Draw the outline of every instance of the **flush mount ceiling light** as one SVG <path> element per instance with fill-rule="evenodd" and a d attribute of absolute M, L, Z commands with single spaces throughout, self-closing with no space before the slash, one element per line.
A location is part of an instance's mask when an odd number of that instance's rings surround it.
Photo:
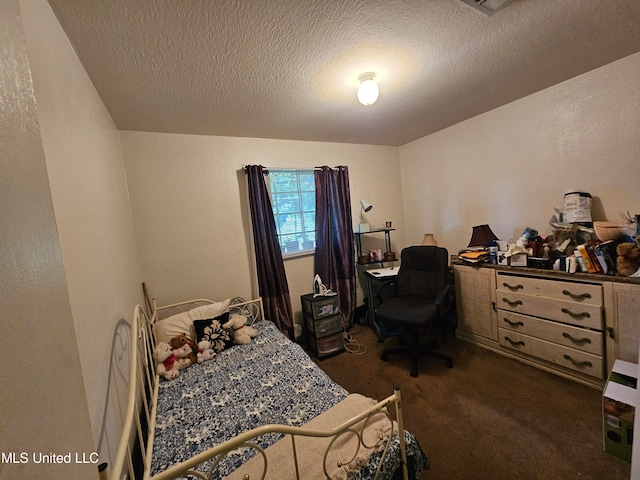
<path fill-rule="evenodd" d="M 360 84 L 357 91 L 357 97 L 359 101 L 362 105 L 369 106 L 375 103 L 379 95 L 379 88 L 373 79 L 375 77 L 375 73 L 371 72 L 362 73 L 358 78 L 361 83 Z"/>
<path fill-rule="evenodd" d="M 491 15 L 504 7 L 514 0 L 461 0 L 465 3 L 488 15 Z"/>

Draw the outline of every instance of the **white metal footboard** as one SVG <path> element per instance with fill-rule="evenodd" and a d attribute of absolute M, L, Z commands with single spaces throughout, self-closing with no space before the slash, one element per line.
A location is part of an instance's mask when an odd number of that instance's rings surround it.
<path fill-rule="evenodd" d="M 325 438 L 330 439 L 322 460 L 325 474 L 328 479 L 328 457 L 335 443 L 347 434 L 358 439 L 357 449 L 373 447 L 365 442 L 363 433 L 374 417 L 384 416 L 391 425 L 389 435 L 377 439 L 382 455 L 374 478 L 378 478 L 383 461 L 388 451 L 395 427 L 399 439 L 403 479 L 408 480 L 407 458 L 400 391 L 396 387 L 394 394 L 331 430 L 322 430 L 282 425 L 265 425 L 244 433 L 151 477 L 150 476 L 159 381 L 153 356 L 155 341 L 152 326 L 159 316 L 159 312 L 163 316 L 213 301 L 201 299 L 156 308 L 154 301 L 150 318 L 139 304 L 133 309 L 130 342 L 129 391 L 122 434 L 117 453 L 108 478 L 114 480 L 143 478 L 156 480 L 182 478 L 187 475 L 204 480 L 211 480 L 219 461 L 232 452 L 242 448 L 256 449 L 258 457 L 263 459 L 261 473 L 254 477 L 245 476 L 240 478 L 264 478 L 269 466 L 269 449 L 260 448 L 254 441 L 257 437 L 270 433 L 283 434 L 291 449 L 291 458 L 294 465 L 297 479 L 305 478 L 305 472 L 300 472 L 298 447 L 303 437 Z M 240 309 L 254 323 L 265 318 L 261 298 L 247 302 L 234 302 L 230 309 Z M 396 423 L 392 421 L 386 407 L 395 404 Z M 197 467 L 213 459 L 213 464 L 205 471 L 196 471 Z M 342 461 L 346 465 L 353 460 L 350 452 Z"/>

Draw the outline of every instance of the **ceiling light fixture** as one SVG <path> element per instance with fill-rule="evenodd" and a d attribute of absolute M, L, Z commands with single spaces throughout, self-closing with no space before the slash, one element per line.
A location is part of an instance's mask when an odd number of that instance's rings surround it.
<path fill-rule="evenodd" d="M 360 103 L 365 106 L 369 106 L 375 103 L 379 95 L 379 88 L 373 79 L 375 77 L 375 73 L 371 72 L 362 73 L 358 78 L 361 83 L 360 84 L 357 91 L 357 97 Z"/>

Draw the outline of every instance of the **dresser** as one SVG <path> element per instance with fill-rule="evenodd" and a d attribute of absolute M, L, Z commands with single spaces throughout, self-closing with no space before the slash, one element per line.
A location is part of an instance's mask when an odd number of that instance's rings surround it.
<path fill-rule="evenodd" d="M 496 298 L 498 333 L 498 340 L 501 347 L 533 357 L 542 362 L 548 363 L 550 368 L 559 367 L 575 371 L 604 381 L 604 337 L 602 285 L 528 276 L 504 272 L 496 272 Z"/>
<path fill-rule="evenodd" d="M 456 336 L 462 339 L 537 367 L 592 386 L 602 387 L 616 358 L 636 363 L 640 341 L 640 281 L 623 277 L 610 277 L 602 275 L 575 274 L 528 268 L 519 268 L 488 265 L 472 266 L 454 262 L 458 319 Z"/>
<path fill-rule="evenodd" d="M 322 358 L 342 352 L 344 349 L 344 344 L 342 318 L 340 307 L 340 303 L 338 295 L 324 296 L 315 296 L 312 294 L 306 294 L 301 296 L 301 301 L 306 344 L 310 349 L 318 358 Z"/>

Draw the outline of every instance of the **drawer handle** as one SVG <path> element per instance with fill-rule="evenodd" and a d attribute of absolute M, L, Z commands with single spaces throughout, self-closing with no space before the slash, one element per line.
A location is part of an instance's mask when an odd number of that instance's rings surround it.
<path fill-rule="evenodd" d="M 591 340 L 589 338 L 585 338 L 579 339 L 575 338 L 569 334 L 563 331 L 562 335 L 563 337 L 568 339 L 577 344 L 591 344 Z"/>
<path fill-rule="evenodd" d="M 587 293 L 578 294 L 574 294 L 568 290 L 564 290 L 561 292 L 565 295 L 570 296 L 573 300 L 589 299 L 591 298 L 591 294 Z"/>
<path fill-rule="evenodd" d="M 524 326 L 524 323 L 521 321 L 512 321 L 507 318 L 503 318 L 503 321 L 509 324 L 510 326 L 515 327 L 520 326 Z"/>
<path fill-rule="evenodd" d="M 505 282 L 504 281 L 503 286 L 511 290 L 516 290 L 523 289 L 524 287 L 524 286 L 520 284 L 516 285 L 511 285 Z"/>
<path fill-rule="evenodd" d="M 591 362 L 589 361 L 577 361 L 573 359 L 570 355 L 565 354 L 563 357 L 564 359 L 569 361 L 573 363 L 575 366 L 582 367 L 591 367 L 593 366 Z"/>
<path fill-rule="evenodd" d="M 523 303 L 521 300 L 513 301 L 507 300 L 509 299 L 505 298 L 501 299 L 506 303 L 513 307 L 520 305 L 524 304 Z"/>
<path fill-rule="evenodd" d="M 583 317 L 586 318 L 590 318 L 590 314 L 587 312 L 576 313 L 572 312 L 566 308 L 562 308 L 561 311 L 566 314 L 570 315 L 572 318 L 579 319 Z"/>
<path fill-rule="evenodd" d="M 506 336 L 503 338 L 512 344 L 510 345 L 517 346 L 525 346 L 525 342 L 523 341 L 515 341 L 511 339 L 507 336 Z"/>

